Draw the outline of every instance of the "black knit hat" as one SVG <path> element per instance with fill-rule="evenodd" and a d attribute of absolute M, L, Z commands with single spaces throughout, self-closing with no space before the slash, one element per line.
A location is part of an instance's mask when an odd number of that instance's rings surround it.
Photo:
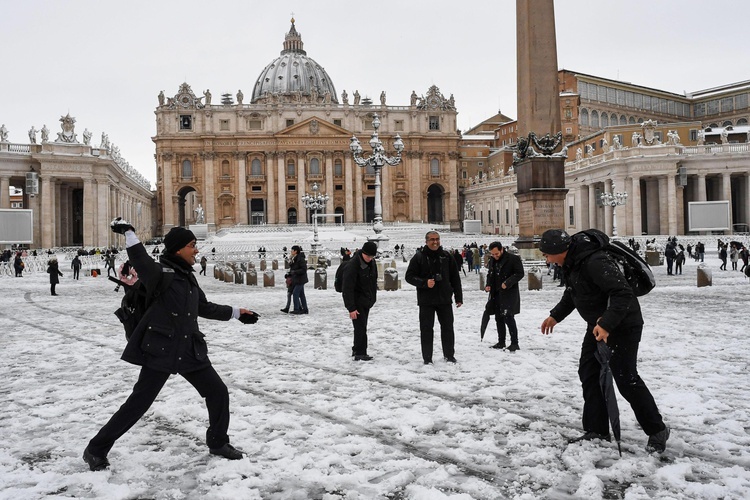
<path fill-rule="evenodd" d="M 363 245 L 361 249 L 361 252 L 371 257 L 375 257 L 377 254 L 378 248 L 377 244 L 373 241 L 368 241 L 363 244 Z"/>
<path fill-rule="evenodd" d="M 564 230 L 556 229 L 551 229 L 544 232 L 539 243 L 539 249 L 543 254 L 554 255 L 564 253 L 568 248 L 570 244 L 571 238 Z"/>
<path fill-rule="evenodd" d="M 164 253 L 173 254 L 180 250 L 196 238 L 192 231 L 178 226 L 171 229 L 164 239 L 165 248 Z"/>

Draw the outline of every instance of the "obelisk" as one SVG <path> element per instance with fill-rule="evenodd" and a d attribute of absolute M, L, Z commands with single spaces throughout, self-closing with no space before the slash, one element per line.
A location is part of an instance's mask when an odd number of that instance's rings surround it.
<path fill-rule="evenodd" d="M 517 104 L 519 145 L 528 138 L 528 154 L 521 153 L 514 163 L 517 176 L 517 190 L 516 195 L 519 205 L 519 238 L 515 243 L 524 258 L 540 258 L 537 248 L 539 236 L 549 228 L 565 228 L 565 199 L 564 154 L 541 150 L 534 140 L 546 138 L 548 146 L 561 130 L 554 8 L 554 0 L 516 0 L 517 28 Z"/>

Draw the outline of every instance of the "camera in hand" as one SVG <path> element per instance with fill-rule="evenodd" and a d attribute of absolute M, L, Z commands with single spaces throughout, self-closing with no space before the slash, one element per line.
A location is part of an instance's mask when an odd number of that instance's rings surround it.
<path fill-rule="evenodd" d="M 442 274 L 438 273 L 434 274 L 433 278 L 435 282 L 439 282 L 443 280 Z"/>

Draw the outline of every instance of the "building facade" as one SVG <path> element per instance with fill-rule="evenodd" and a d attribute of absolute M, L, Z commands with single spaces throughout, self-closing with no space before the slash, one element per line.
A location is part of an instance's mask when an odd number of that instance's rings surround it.
<path fill-rule="evenodd" d="M 110 220 L 119 215 L 133 223 L 144 240 L 152 236 L 152 203 L 155 197 L 150 188 L 150 183 L 121 156 L 118 147 L 110 143 L 106 134 L 102 134 L 102 144 L 97 147 L 91 144 L 91 132 L 84 130 L 81 143 L 75 130 L 75 119 L 68 114 L 60 118 L 62 131 L 57 133 L 57 139 L 50 140 L 46 124 L 41 130 L 31 127 L 28 143 L 9 142 L 7 130 L 0 130 L 0 208 L 24 208 L 33 210 L 33 248 L 69 247 L 105 247 L 122 244 L 109 229 Z M 9 196 L 11 188 L 22 195 Z M 41 141 L 37 142 L 37 133 L 41 133 Z"/>
<path fill-rule="evenodd" d="M 354 164 L 349 147 L 353 134 L 365 144 L 373 131 L 372 120 L 376 113 L 381 121 L 379 136 L 390 156 L 394 154 L 392 143 L 398 133 L 406 144 L 401 164 L 382 170 L 382 215 L 384 221 L 428 221 L 459 225 L 457 170 L 459 154 L 454 97 L 446 98 L 435 85 L 424 95 L 405 96 L 406 105 L 387 105 L 385 91 L 376 103 L 355 91 L 351 97 L 344 90 L 339 96 L 327 71 L 304 52 L 302 38 L 293 21 L 280 55 L 261 71 L 246 102 L 242 90 L 235 95 L 224 94 L 217 104 L 208 89 L 198 97 L 185 82 L 172 98 L 160 94 L 156 113 L 157 205 L 158 226 L 163 233 L 173 226 L 194 223 L 201 208 L 210 232 L 235 225 L 294 224 L 311 221 L 302 199 L 315 182 L 330 201 L 325 213 L 336 214 L 346 222 L 370 222 L 374 215 L 375 174 L 373 170 L 364 170 Z"/>

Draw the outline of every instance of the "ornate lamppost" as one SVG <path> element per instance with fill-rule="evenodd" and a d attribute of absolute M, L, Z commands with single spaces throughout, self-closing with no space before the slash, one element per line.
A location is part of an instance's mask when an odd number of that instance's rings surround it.
<path fill-rule="evenodd" d="M 387 156 L 383 145 L 378 136 L 378 131 L 381 123 L 377 114 L 374 114 L 372 124 L 374 129 L 369 144 L 373 151 L 369 157 L 362 156 L 363 150 L 359 141 L 356 136 L 351 137 L 350 146 L 354 160 L 359 167 L 372 167 L 375 172 L 375 196 L 373 230 L 377 233 L 367 239 L 373 241 L 389 240 L 386 235 L 381 234 L 383 229 L 382 214 L 381 187 L 381 171 L 384 165 L 396 166 L 401 162 L 401 155 L 404 148 L 404 144 L 399 134 L 397 134 L 393 142 L 393 147 L 396 151 L 396 155 L 392 157 Z"/>
<path fill-rule="evenodd" d="M 329 197 L 318 192 L 320 187 L 315 182 L 312 187 L 313 193 L 311 194 L 306 193 L 301 199 L 305 207 L 313 211 L 314 240 L 311 246 L 311 261 L 317 258 L 318 249 L 320 247 L 318 235 L 317 220 L 317 214 L 318 210 L 324 209 L 329 199 Z"/>
<path fill-rule="evenodd" d="M 615 192 L 615 182 L 613 179 L 612 182 L 611 192 L 602 192 L 600 195 L 600 199 L 603 205 L 610 206 L 612 207 L 613 224 L 612 229 L 612 236 L 617 238 L 616 208 L 625 204 L 628 197 L 628 192 Z"/>

